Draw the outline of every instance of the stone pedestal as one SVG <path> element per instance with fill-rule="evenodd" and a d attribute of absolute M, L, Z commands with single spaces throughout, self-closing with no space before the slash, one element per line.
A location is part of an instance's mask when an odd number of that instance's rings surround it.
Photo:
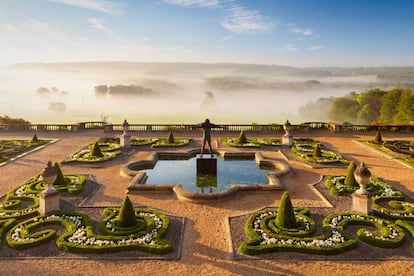
<path fill-rule="evenodd" d="M 291 135 L 285 135 L 283 136 L 282 137 L 282 145 L 291 147 L 293 144 L 293 139 Z"/>
<path fill-rule="evenodd" d="M 210 188 L 210 192 L 212 192 L 212 188 L 218 187 L 217 186 L 217 160 L 215 156 L 211 158 L 203 158 L 204 155 L 198 155 L 197 158 L 197 174 L 196 183 L 197 187 L 201 188 L 201 191 L 204 192 L 204 188 Z M 209 155 L 205 155 L 209 157 L 211 156 Z"/>
<path fill-rule="evenodd" d="M 125 148 L 126 148 L 130 147 L 130 143 L 131 135 L 126 132 L 125 132 L 121 135 L 120 140 L 120 145 Z"/>
<path fill-rule="evenodd" d="M 203 158 L 204 155 L 198 155 L 197 158 L 197 175 L 203 174 L 212 175 L 217 175 L 217 160 L 215 156 L 214 156 L 211 158 Z M 210 156 L 208 155 L 207 155 L 205 156 Z"/>
<path fill-rule="evenodd" d="M 39 194 L 39 213 L 42 215 L 54 211 L 59 211 L 60 209 L 60 196 L 58 191 L 53 188 L 49 188 Z"/>
<path fill-rule="evenodd" d="M 372 198 L 370 194 L 364 194 L 360 193 L 357 191 L 352 194 L 352 211 L 368 215 L 372 213 Z"/>

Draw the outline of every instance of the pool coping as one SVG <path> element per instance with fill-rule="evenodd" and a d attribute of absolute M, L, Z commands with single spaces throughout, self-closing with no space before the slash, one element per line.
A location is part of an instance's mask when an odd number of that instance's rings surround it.
<path fill-rule="evenodd" d="M 146 173 L 130 169 L 133 167 L 152 168 L 160 158 L 183 159 L 188 159 L 194 157 L 199 153 L 199 149 L 191 149 L 185 152 L 165 151 L 151 152 L 147 159 L 130 162 L 122 166 L 120 170 L 121 175 L 127 177 L 133 177 L 127 189 L 127 193 L 134 194 L 143 192 L 160 193 L 174 193 L 179 200 L 200 203 L 204 203 L 224 200 L 233 196 L 239 192 L 263 192 L 280 191 L 285 189 L 279 177 L 290 173 L 292 169 L 286 161 L 266 159 L 260 151 L 255 152 L 249 151 L 232 152 L 222 151 L 217 152 L 223 159 L 230 158 L 253 158 L 259 166 L 278 170 L 267 173 L 267 184 L 231 184 L 228 189 L 218 192 L 205 193 L 199 192 L 192 192 L 183 188 L 181 184 L 144 184 L 147 178 Z"/>

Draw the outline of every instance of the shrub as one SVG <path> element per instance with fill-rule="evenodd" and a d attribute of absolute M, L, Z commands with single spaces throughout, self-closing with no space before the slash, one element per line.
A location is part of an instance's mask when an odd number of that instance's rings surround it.
<path fill-rule="evenodd" d="M 373 142 L 376 144 L 382 144 L 383 142 L 381 134 L 379 128 L 377 131 Z"/>
<path fill-rule="evenodd" d="M 174 137 L 172 131 L 170 131 L 167 138 L 167 142 L 170 144 L 174 144 Z"/>
<path fill-rule="evenodd" d="M 131 227 L 136 226 L 137 222 L 134 209 L 132 204 L 128 196 L 125 196 L 125 197 L 122 202 L 117 223 L 118 226 L 123 227 Z"/>
<path fill-rule="evenodd" d="M 56 171 L 57 175 L 56 179 L 53 184 L 54 185 L 66 185 L 67 183 L 65 179 L 58 163 L 56 162 L 55 161 L 54 167 Z"/>
<path fill-rule="evenodd" d="M 316 144 L 315 146 L 312 154 L 313 158 L 318 158 L 322 157 L 321 147 L 320 144 Z"/>
<path fill-rule="evenodd" d="M 36 143 L 40 141 L 39 140 L 36 134 L 34 134 L 31 140 L 32 143 Z"/>
<path fill-rule="evenodd" d="M 238 138 L 237 142 L 240 144 L 244 144 L 248 142 L 247 139 L 247 138 L 244 131 L 241 131 Z"/>
<path fill-rule="evenodd" d="M 92 147 L 91 154 L 92 156 L 99 157 L 103 157 L 103 155 L 98 143 L 99 142 L 95 142 Z"/>
<path fill-rule="evenodd" d="M 354 171 L 356 167 L 354 162 L 352 160 L 348 166 L 347 173 L 344 184 L 348 187 L 357 187 L 359 186 L 355 179 L 354 175 Z"/>
<path fill-rule="evenodd" d="M 286 192 L 282 195 L 279 208 L 276 218 L 276 225 L 281 228 L 294 229 L 298 227 L 290 198 L 289 194 L 290 193 Z"/>

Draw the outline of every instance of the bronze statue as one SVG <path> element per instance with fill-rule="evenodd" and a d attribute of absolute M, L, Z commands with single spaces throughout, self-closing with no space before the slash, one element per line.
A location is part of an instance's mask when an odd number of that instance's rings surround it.
<path fill-rule="evenodd" d="M 202 155 L 204 152 L 206 142 L 208 143 L 210 155 L 212 156 L 213 155 L 212 151 L 211 140 L 211 129 L 214 128 L 222 128 L 222 126 L 217 125 L 210 123 L 209 119 L 207 119 L 202 123 L 197 125 L 197 127 L 199 127 L 203 129 L 203 140 L 202 144 L 201 153 Z"/>

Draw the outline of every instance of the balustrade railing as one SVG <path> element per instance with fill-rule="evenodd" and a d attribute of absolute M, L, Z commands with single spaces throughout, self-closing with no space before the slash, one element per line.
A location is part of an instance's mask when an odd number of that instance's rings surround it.
<path fill-rule="evenodd" d="M 123 124 L 110 124 L 103 122 L 82 122 L 74 124 L 0 124 L 0 131 L 33 131 L 37 132 L 48 131 L 65 131 L 72 132 L 88 130 L 102 130 L 105 132 L 119 132 L 123 131 Z M 399 132 L 414 132 L 414 125 L 410 124 L 382 124 L 360 125 L 343 125 L 330 122 L 308 122 L 299 124 L 291 124 L 291 132 L 299 131 L 328 130 L 335 132 L 351 131 L 352 132 L 371 131 L 379 129 L 382 131 Z M 217 132 L 241 132 L 241 131 L 257 133 L 284 133 L 283 124 L 220 124 L 223 128 L 213 128 L 212 131 Z M 200 129 L 196 125 L 188 124 L 129 124 L 129 131 L 134 132 L 164 132 L 168 131 L 183 132 L 199 131 Z"/>

